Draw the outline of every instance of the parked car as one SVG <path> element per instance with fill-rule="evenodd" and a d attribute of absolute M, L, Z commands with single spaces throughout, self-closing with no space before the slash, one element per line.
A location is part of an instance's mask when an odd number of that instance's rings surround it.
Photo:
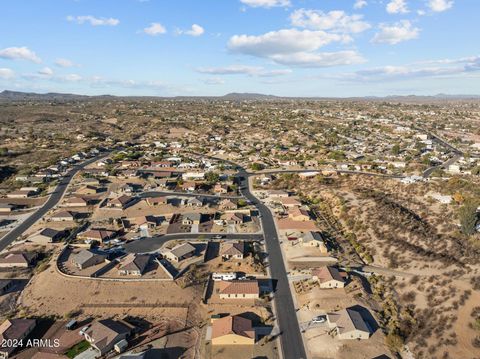
<path fill-rule="evenodd" d="M 326 316 L 318 316 L 312 319 L 312 323 L 317 323 L 315 324 L 324 323 L 326 322 Z"/>

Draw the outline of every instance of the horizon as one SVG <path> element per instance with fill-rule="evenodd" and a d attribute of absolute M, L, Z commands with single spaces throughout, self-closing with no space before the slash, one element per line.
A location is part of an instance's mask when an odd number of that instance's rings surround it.
<path fill-rule="evenodd" d="M 443 98 L 460 99 L 478 98 L 480 95 L 474 94 L 449 94 L 443 93 L 419 95 L 415 94 L 396 95 L 374 96 L 358 96 L 338 97 L 316 96 L 282 96 L 273 94 L 269 94 L 250 92 L 233 92 L 217 95 L 170 95 L 115 95 L 106 93 L 95 95 L 91 95 L 79 93 L 49 92 L 30 92 L 5 89 L 0 91 L 0 95 L 7 93 L 29 95 L 46 96 L 51 95 L 89 97 L 106 97 L 129 98 L 173 98 L 222 98 L 230 96 L 252 96 L 271 97 L 281 99 L 347 99 L 368 99 L 405 98 L 411 97 L 428 98 L 436 98 L 441 99 Z"/>
<path fill-rule="evenodd" d="M 109 93 L 113 96 L 199 97 L 221 96 L 232 92 L 268 94 L 279 97 L 320 97 L 333 98 L 411 96 L 429 96 L 464 93 L 474 96 L 480 95 L 480 62 L 475 35 L 480 28 L 474 16 L 480 9 L 480 3 L 474 1 L 434 0 L 415 1 L 407 0 L 349 0 L 345 1 L 281 0 L 231 0 L 220 3 L 210 0 L 200 3 L 192 0 L 164 3 L 153 0 L 107 0 L 100 3 L 90 0 L 64 1 L 58 0 L 45 4 L 29 0 L 4 4 L 4 14 L 0 28 L 5 35 L 0 42 L 0 88 L 23 92 L 84 94 L 91 97 Z M 24 10 L 27 5 L 30 9 L 28 14 Z"/>

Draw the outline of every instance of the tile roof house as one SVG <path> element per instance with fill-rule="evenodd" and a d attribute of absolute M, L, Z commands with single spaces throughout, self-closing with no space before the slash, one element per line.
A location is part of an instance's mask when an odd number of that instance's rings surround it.
<path fill-rule="evenodd" d="M 104 262 L 107 257 L 107 255 L 101 252 L 88 249 L 80 251 L 80 252 L 71 256 L 71 262 L 78 268 L 82 270 L 87 268 Z"/>
<path fill-rule="evenodd" d="M 236 280 L 232 281 L 218 281 L 218 293 L 221 299 L 258 299 L 260 295 L 260 291 L 259 284 L 257 280 Z"/>
<path fill-rule="evenodd" d="M 35 327 L 36 323 L 35 319 L 8 319 L 0 325 L 0 342 L 3 343 L 11 340 L 15 341 L 19 341 L 25 339 L 32 331 Z M 0 358 L 7 358 L 14 353 L 17 348 L 16 346 L 1 345 L 0 348 Z"/>
<path fill-rule="evenodd" d="M 359 312 L 352 308 L 348 308 L 332 313 L 327 314 L 327 321 L 329 326 L 335 328 L 337 333 L 338 338 L 342 340 L 361 339 L 369 339 L 370 335 L 372 331 L 370 327 Z"/>
<path fill-rule="evenodd" d="M 132 275 L 139 276 L 143 275 L 152 259 L 150 254 L 139 254 L 131 253 L 126 256 L 120 260 L 119 273 L 121 275 Z"/>
<path fill-rule="evenodd" d="M 84 333 L 85 338 L 102 356 L 113 349 L 115 344 L 127 338 L 131 333 L 133 328 L 125 323 L 109 319 L 105 319 L 94 322 Z"/>
<path fill-rule="evenodd" d="M 225 242 L 221 244 L 220 255 L 221 255 L 223 259 L 227 259 L 227 260 L 232 258 L 237 259 L 243 259 L 244 257 L 244 244 L 243 240 L 238 242 Z"/>
<path fill-rule="evenodd" d="M 345 279 L 337 268 L 330 266 L 323 267 L 312 270 L 312 276 L 314 280 L 318 281 L 320 288 L 343 288 L 345 285 Z"/>
<path fill-rule="evenodd" d="M 252 321 L 237 315 L 233 316 L 229 316 L 219 319 L 215 319 L 212 323 L 212 345 L 253 345 L 255 342 L 255 331 L 252 325 Z"/>

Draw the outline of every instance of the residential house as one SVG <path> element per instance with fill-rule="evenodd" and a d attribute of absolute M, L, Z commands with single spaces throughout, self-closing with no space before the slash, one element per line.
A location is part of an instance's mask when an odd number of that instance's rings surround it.
<path fill-rule="evenodd" d="M 27 198 L 31 197 L 36 194 L 36 192 L 31 190 L 17 190 L 7 194 L 7 198 L 17 198 L 15 199 L 22 198 Z"/>
<path fill-rule="evenodd" d="M 255 341 L 255 331 L 252 325 L 252 321 L 237 315 L 233 316 L 227 316 L 223 318 L 213 320 L 212 325 L 212 345 L 254 345 Z"/>
<path fill-rule="evenodd" d="M 147 197 L 145 201 L 149 206 L 153 206 L 166 205 L 167 203 L 167 197 Z"/>
<path fill-rule="evenodd" d="M 165 251 L 164 256 L 168 259 L 177 263 L 183 260 L 191 257 L 195 255 L 196 251 L 195 247 L 189 243 L 184 243 L 176 246 L 170 250 Z"/>
<path fill-rule="evenodd" d="M 362 315 L 356 310 L 352 308 L 347 308 L 342 310 L 332 313 L 327 314 L 327 322 L 329 326 L 336 329 L 337 337 L 342 340 L 363 339 L 369 339 L 372 331 L 370 327 L 367 322 L 363 319 Z"/>
<path fill-rule="evenodd" d="M 220 254 L 222 258 L 227 260 L 230 259 L 243 259 L 244 257 L 244 244 L 243 240 L 238 242 L 225 242 L 221 244 Z"/>
<path fill-rule="evenodd" d="M 120 260 L 119 273 L 121 275 L 130 275 L 139 276 L 143 275 L 151 261 L 151 255 L 147 254 L 139 254 L 131 253 L 126 256 Z"/>
<path fill-rule="evenodd" d="M 19 252 L 10 252 L 0 258 L 0 268 L 13 268 L 18 267 L 23 268 L 27 268 L 33 265 L 38 255 L 36 253 L 30 252 L 23 253 Z"/>
<path fill-rule="evenodd" d="M 10 204 L 0 203 L 0 214 L 7 214 L 13 212 L 16 208 L 17 210 L 18 206 L 13 204 Z"/>
<path fill-rule="evenodd" d="M 202 207 L 204 203 L 203 200 L 200 199 L 196 197 L 191 197 L 187 202 L 187 206 L 192 207 Z"/>
<path fill-rule="evenodd" d="M 84 333 L 85 338 L 102 356 L 112 350 L 116 344 L 123 340 L 126 340 L 133 330 L 133 328 L 125 322 L 115 321 L 111 319 L 105 319 L 94 322 Z"/>
<path fill-rule="evenodd" d="M 321 253 L 327 254 L 328 252 L 328 248 L 325 242 L 324 238 L 320 232 L 315 232 L 309 231 L 300 236 L 299 241 L 304 247 L 316 247 L 320 249 Z"/>
<path fill-rule="evenodd" d="M 196 190 L 198 185 L 198 183 L 191 181 L 186 181 L 181 184 L 181 188 L 183 191 L 187 191 L 192 192 Z"/>
<path fill-rule="evenodd" d="M 289 209 L 288 214 L 289 218 L 295 221 L 308 221 L 310 220 L 310 216 L 308 211 L 304 209 L 296 207 L 294 207 Z"/>
<path fill-rule="evenodd" d="M 260 295 L 260 291 L 259 284 L 257 280 L 236 280 L 232 281 L 218 281 L 218 293 L 221 299 L 258 299 Z"/>
<path fill-rule="evenodd" d="M 63 204 L 63 207 L 86 207 L 90 204 L 91 200 L 88 199 L 83 197 L 71 197 L 67 199 L 66 199 Z"/>
<path fill-rule="evenodd" d="M 272 201 L 279 202 L 283 207 L 287 208 L 300 207 L 302 204 L 299 200 L 293 197 L 280 197 Z"/>
<path fill-rule="evenodd" d="M 61 221 L 75 221 L 76 217 L 77 219 L 77 215 L 75 212 L 67 211 L 61 211 L 54 214 L 50 217 L 51 221 L 56 221 L 54 222 Z"/>
<path fill-rule="evenodd" d="M 60 231 L 50 228 L 45 228 L 40 230 L 28 237 L 28 241 L 41 244 L 45 244 L 57 242 L 61 240 L 65 234 L 65 231 Z"/>
<path fill-rule="evenodd" d="M 230 199 L 224 199 L 219 202 L 219 209 L 222 210 L 234 210 L 238 208 L 238 204 L 234 201 Z"/>
<path fill-rule="evenodd" d="M 343 288 L 345 285 L 345 281 L 344 277 L 336 267 L 330 266 L 326 266 L 312 270 L 312 278 L 317 281 L 318 281 L 320 288 L 326 289 L 327 288 Z"/>
<path fill-rule="evenodd" d="M 229 189 L 228 185 L 224 184 L 222 184 L 217 183 L 214 187 L 214 193 L 219 194 L 227 194 Z"/>
<path fill-rule="evenodd" d="M 196 225 L 201 223 L 202 218 L 202 214 L 200 213 L 186 213 L 182 215 L 182 224 L 185 225 Z"/>
<path fill-rule="evenodd" d="M 4 344 L 2 343 L 18 343 L 23 340 L 32 332 L 35 327 L 36 323 L 36 319 L 8 319 L 0 325 L 0 341 L 2 344 L 0 347 L 0 358 L 4 359 L 9 357 L 20 347 L 16 345 L 12 345 Z"/>
<path fill-rule="evenodd" d="M 236 212 L 232 213 L 225 213 L 222 217 L 226 222 L 228 224 L 233 225 L 237 225 L 242 224 L 246 222 L 247 216 L 244 214 L 239 212 Z"/>
<path fill-rule="evenodd" d="M 120 209 L 125 209 L 134 204 L 135 198 L 132 197 L 127 195 L 121 195 L 121 196 L 109 200 L 106 207 Z"/>
<path fill-rule="evenodd" d="M 78 269 L 82 270 L 87 268 L 104 262 L 107 257 L 105 253 L 90 249 L 86 249 L 79 252 L 71 256 L 71 261 Z"/>
<path fill-rule="evenodd" d="M 77 239 L 87 241 L 96 241 L 102 243 L 106 242 L 112 239 L 117 235 L 116 231 L 107 230 L 103 229 L 91 229 L 86 231 L 85 231 L 77 235 Z"/>

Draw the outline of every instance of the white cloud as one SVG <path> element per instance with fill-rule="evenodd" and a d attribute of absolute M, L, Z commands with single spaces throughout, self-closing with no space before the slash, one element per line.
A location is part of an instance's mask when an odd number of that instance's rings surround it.
<path fill-rule="evenodd" d="M 232 36 L 228 43 L 228 47 L 232 52 L 244 54 L 258 57 L 267 58 L 279 64 L 291 66 L 314 67 L 320 67 L 341 65 L 364 62 L 363 58 L 354 51 L 346 51 L 322 53 L 316 51 L 324 46 L 334 42 L 348 43 L 352 40 L 350 36 L 343 34 L 336 34 L 318 30 L 317 31 L 292 29 L 282 29 L 284 30 L 274 31 L 259 36 L 239 35 Z"/>
<path fill-rule="evenodd" d="M 353 7 L 355 8 L 353 9 L 360 9 L 368 5 L 367 1 L 365 0 L 356 0 Z"/>
<path fill-rule="evenodd" d="M 372 26 L 367 22 L 363 21 L 363 15 L 348 15 L 343 11 L 337 10 L 326 13 L 320 10 L 312 10 L 300 9 L 293 12 L 290 16 L 291 23 L 295 26 L 317 30 L 330 30 L 335 32 L 350 33 L 357 33 L 362 32 L 370 28 Z"/>
<path fill-rule="evenodd" d="M 58 58 L 55 62 L 55 63 L 57 66 L 65 68 L 72 67 L 75 65 L 73 62 L 67 59 L 63 58 Z"/>
<path fill-rule="evenodd" d="M 143 32 L 149 35 L 154 36 L 165 34 L 167 31 L 165 27 L 162 24 L 158 23 L 151 23 L 149 27 L 144 28 Z"/>
<path fill-rule="evenodd" d="M 317 31 L 290 29 L 284 29 L 270 32 L 258 36 L 242 35 L 235 35 L 231 37 L 228 43 L 228 47 L 231 51 L 261 57 L 268 57 L 277 54 L 287 54 L 306 51 L 313 51 L 333 42 L 347 42 L 352 41 L 350 37 L 346 35 L 333 34 L 322 31 Z"/>
<path fill-rule="evenodd" d="M 14 71 L 8 68 L 0 68 L 0 79 L 11 79 L 15 77 L 15 75 Z"/>
<path fill-rule="evenodd" d="M 31 50 L 26 47 L 11 47 L 0 50 L 0 58 L 16 60 L 21 59 L 34 62 L 37 63 L 41 63 L 41 59 Z"/>
<path fill-rule="evenodd" d="M 99 18 L 89 15 L 85 15 L 87 16 L 67 16 L 67 21 L 71 22 L 75 22 L 79 24 L 90 23 L 90 25 L 95 26 L 117 26 L 120 22 L 118 19 L 114 18 Z"/>
<path fill-rule="evenodd" d="M 416 64 L 412 64 L 404 66 L 385 66 L 363 70 L 352 73 L 345 73 L 335 77 L 335 78 L 343 80 L 363 82 L 370 81 L 385 81 L 402 80 L 416 78 L 433 78 L 457 76 L 480 71 L 480 56 L 473 56 L 459 59 L 448 59 L 424 61 L 423 64 L 429 64 L 428 66 Z M 434 64 L 437 66 L 430 66 Z"/>
<path fill-rule="evenodd" d="M 402 21 L 395 23 L 391 25 L 385 24 L 380 24 L 380 32 L 376 33 L 371 42 L 378 43 L 397 44 L 401 42 L 418 38 L 419 33 L 420 29 L 412 26 L 411 22 L 407 20 L 402 20 Z"/>
<path fill-rule="evenodd" d="M 437 12 L 441 12 L 445 11 L 449 9 L 453 6 L 454 2 L 453 0 L 429 0 L 428 6 L 429 6 L 432 11 Z"/>
<path fill-rule="evenodd" d="M 267 70 L 260 66 L 236 65 L 231 65 L 223 67 L 218 67 L 200 68 L 196 69 L 197 72 L 202 73 L 216 75 L 235 75 L 242 74 L 251 76 L 268 77 L 274 77 L 279 76 L 286 75 L 292 72 L 290 69 L 285 69 Z"/>
<path fill-rule="evenodd" d="M 392 0 L 387 4 L 386 9 L 386 11 L 391 14 L 402 13 L 407 13 L 408 11 L 407 5 L 405 0 Z"/>
<path fill-rule="evenodd" d="M 362 56 L 355 51 L 347 50 L 349 51 L 327 52 L 320 52 L 316 53 L 302 52 L 290 54 L 278 54 L 271 57 L 274 61 L 280 64 L 292 66 L 307 67 L 328 67 L 346 65 L 359 64 L 366 61 Z"/>
<path fill-rule="evenodd" d="M 246 5 L 253 7 L 271 8 L 274 7 L 287 7 L 291 5 L 290 0 L 240 0 L 240 2 Z"/>
<path fill-rule="evenodd" d="M 45 67 L 38 72 L 41 75 L 48 76 L 52 76 L 54 72 L 53 71 L 52 69 L 48 67 Z"/>
<path fill-rule="evenodd" d="M 190 30 L 178 30 L 177 33 L 179 34 L 183 34 L 192 36 L 197 37 L 202 35 L 205 31 L 203 27 L 197 24 L 193 24 Z"/>

